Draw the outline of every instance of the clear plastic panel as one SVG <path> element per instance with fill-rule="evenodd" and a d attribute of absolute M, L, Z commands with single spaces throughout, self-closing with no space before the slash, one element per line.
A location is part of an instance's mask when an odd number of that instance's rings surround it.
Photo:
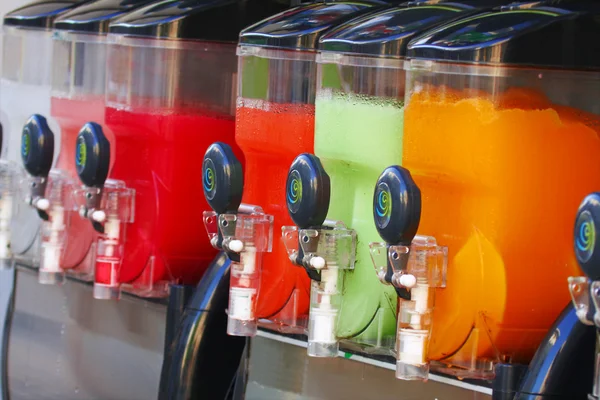
<path fill-rule="evenodd" d="M 52 31 L 36 29 L 23 29 L 12 27 L 3 27 L 3 34 L 2 79 L 9 81 L 28 85 L 49 87 L 51 80 L 51 63 L 48 61 L 52 60 Z"/>
<path fill-rule="evenodd" d="M 596 160 L 600 158 L 600 106 L 593 99 L 600 86 L 600 79 L 596 73 L 487 66 L 473 66 L 418 60 L 407 61 L 407 88 L 404 118 L 403 166 L 408 168 L 422 192 L 423 206 L 420 229 L 445 240 L 449 250 L 447 288 L 439 293 L 434 313 L 430 355 L 441 371 L 467 378 L 485 378 L 493 376 L 493 363 L 504 361 L 527 363 L 568 299 L 567 291 L 556 291 L 569 277 L 577 274 L 579 269 L 572 255 L 572 224 L 581 198 L 597 189 L 600 179 Z M 525 282 L 542 282 L 532 289 Z"/>
<path fill-rule="evenodd" d="M 126 240 L 127 227 L 135 220 L 135 191 L 126 187 L 123 182 L 108 179 L 102 189 L 87 187 L 83 187 L 77 190 L 75 194 L 80 207 L 80 216 L 89 220 L 98 232 L 96 247 L 89 250 L 95 252 L 94 298 L 99 299 L 118 299 L 122 290 L 144 297 L 165 297 L 168 293 L 168 285 L 164 282 L 155 282 L 151 279 L 155 273 L 152 262 L 147 265 L 142 274 L 135 282 L 122 286 L 119 276 L 123 258 L 124 247 Z"/>
<path fill-rule="evenodd" d="M 237 63 L 234 44 L 203 42 L 190 42 L 123 37 L 116 35 L 109 35 L 110 46 L 108 52 L 109 67 L 107 74 L 107 103 L 110 107 L 143 110 L 182 109 L 200 107 L 221 113 L 233 115 L 235 108 L 236 82 L 235 78 Z"/>
<path fill-rule="evenodd" d="M 237 52 L 239 59 L 239 95 L 246 99 L 253 99 L 282 104 L 314 104 L 316 88 L 317 69 L 314 52 L 308 52 L 277 49 L 269 49 L 261 47 L 240 45 Z"/>
<path fill-rule="evenodd" d="M 105 86 L 107 47 L 105 35 L 80 34 L 57 31 L 54 34 L 52 64 L 52 96 L 55 97 L 72 99 L 104 96 Z"/>

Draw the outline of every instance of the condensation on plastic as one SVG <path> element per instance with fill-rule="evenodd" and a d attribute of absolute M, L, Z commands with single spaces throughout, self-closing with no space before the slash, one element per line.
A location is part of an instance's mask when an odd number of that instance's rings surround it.
<path fill-rule="evenodd" d="M 600 144 L 595 136 L 600 126 L 600 104 L 593 99 L 600 86 L 600 78 L 596 72 L 511 67 L 504 65 L 474 65 L 415 59 L 405 61 L 406 83 L 404 146 L 403 163 L 412 173 L 425 198 L 421 225 L 424 230 L 449 239 L 449 288 L 436 308 L 432 338 L 436 342 L 437 360 L 431 368 L 465 378 L 486 379 L 493 377 L 493 365 L 498 362 L 528 362 L 567 299 L 567 292 L 559 293 L 549 301 L 543 295 L 578 270 L 571 255 L 570 241 L 561 239 L 551 254 L 543 251 L 545 238 L 557 236 L 546 229 L 570 233 L 577 202 L 598 185 L 598 175 L 593 175 L 595 168 L 582 166 L 593 156 L 583 154 L 600 153 Z M 549 267 L 553 269 L 553 275 L 523 297 L 523 284 L 545 274 Z M 455 316 L 443 306 L 449 303 L 466 305 L 471 309 Z M 549 127 L 525 136 L 523 122 Z M 476 138 L 473 147 L 465 147 L 466 139 L 450 127 L 464 126 L 465 137 Z M 515 181 L 499 184 L 489 176 L 514 177 Z M 485 124 L 493 131 L 494 137 L 478 136 Z M 478 287 L 476 291 L 459 291 L 453 282 L 462 282 L 461 287 Z M 452 149 L 447 147 L 450 130 L 456 133 Z M 538 182 L 529 194 L 524 193 L 531 181 Z M 569 190 L 558 189 L 557 182 L 566 182 Z M 428 153 L 418 154 L 416 149 L 427 145 Z M 470 151 L 477 148 L 483 149 L 484 158 Z M 424 113 L 442 129 L 421 118 Z M 560 202 L 543 202 L 541 198 L 558 198 Z M 489 205 L 485 210 L 469 204 Z M 419 106 L 419 111 L 410 111 L 413 103 Z M 469 209 L 468 216 L 455 208 Z M 501 141 L 503 128 L 508 140 Z M 448 323 L 452 323 L 452 335 L 448 333 Z M 566 173 L 566 167 L 579 173 Z M 570 146 L 563 146 L 566 136 Z M 432 199 L 440 199 L 438 204 L 431 203 Z M 430 176 L 439 176 L 435 183 Z M 555 196 L 554 188 L 562 192 Z"/>
<path fill-rule="evenodd" d="M 253 99 L 282 104 L 314 104 L 316 88 L 316 73 L 315 52 L 277 49 L 270 49 L 262 47 L 241 45 L 236 52 L 239 57 L 239 96 L 245 99 Z"/>
<path fill-rule="evenodd" d="M 356 56 L 327 52 L 320 52 L 316 59 L 319 66 L 318 71 L 319 97 L 329 92 L 395 99 L 400 102 L 404 101 L 405 78 L 404 61 L 399 59 L 391 59 L 363 56 Z"/>

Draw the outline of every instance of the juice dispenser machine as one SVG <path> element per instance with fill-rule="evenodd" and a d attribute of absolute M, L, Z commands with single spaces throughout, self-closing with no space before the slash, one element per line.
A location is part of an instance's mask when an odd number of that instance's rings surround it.
<path fill-rule="evenodd" d="M 47 124 L 53 131 L 59 140 L 59 129 L 55 121 L 50 118 L 50 101 L 52 46 L 52 24 L 57 17 L 84 2 L 80 1 L 59 1 L 48 0 L 34 2 L 7 13 L 4 18 L 3 31 L 3 53 L 2 77 L 0 85 L 1 97 L 1 119 L 3 130 L 2 165 L 0 166 L 2 198 L 0 206 L 0 259 L 4 263 L 12 252 L 20 263 L 35 265 L 38 257 L 40 220 L 35 212 L 15 196 L 20 182 L 25 176 L 17 166 L 21 164 L 21 137 L 23 128 L 31 114 L 38 114 L 43 118 L 47 118 Z"/>
<path fill-rule="evenodd" d="M 568 300 L 568 292 L 560 290 L 568 276 L 577 274 L 578 268 L 571 246 L 570 233 L 580 199 L 598 187 L 600 147 L 598 132 L 600 109 L 594 99 L 599 86 L 598 73 L 600 65 L 594 52 L 580 47 L 584 43 L 598 43 L 598 7 L 588 2 L 553 2 L 547 6 L 542 3 L 521 9 L 517 7 L 485 12 L 430 31 L 410 43 L 408 51 L 404 137 L 400 139 L 404 167 L 410 170 L 422 193 L 421 231 L 434 236 L 448 246 L 447 287 L 437 293 L 428 357 L 443 371 L 464 377 L 483 378 L 493 376 L 493 364 L 499 362 L 528 363 L 538 345 Z"/>
<path fill-rule="evenodd" d="M 316 98 L 315 141 L 315 153 L 320 159 L 326 172 L 331 177 L 331 199 L 327 214 L 328 219 L 342 222 L 357 232 L 354 269 L 342 270 L 338 281 L 343 283 L 342 294 L 335 309 L 332 326 L 333 332 L 328 339 L 335 348 L 339 339 L 347 339 L 347 346 L 364 351 L 387 354 L 394 351 L 398 295 L 394 287 L 382 285 L 373 269 L 368 243 L 377 241 L 379 236 L 372 217 L 373 188 L 378 176 L 386 166 L 402 163 L 402 131 L 405 78 L 403 66 L 407 43 L 418 34 L 436 25 L 476 13 L 477 9 L 469 2 L 457 3 L 420 2 L 405 4 L 360 17 L 337 27 L 320 39 L 318 58 L 319 78 Z M 490 7 L 490 2 L 472 3 Z M 430 243 L 433 249 L 438 248 L 436 243 Z"/>
<path fill-rule="evenodd" d="M 308 305 L 309 281 L 305 273 L 290 262 L 286 249 L 279 236 L 282 226 L 292 224 L 282 201 L 285 189 L 286 169 L 298 153 L 313 150 L 314 102 L 316 83 L 316 46 L 319 36 L 328 29 L 371 7 L 385 4 L 377 1 L 335 2 L 317 2 L 296 7 L 247 28 L 240 35 L 237 53 L 239 57 L 239 84 L 236 108 L 235 139 L 243 152 L 245 160 L 243 195 L 244 208 L 270 216 L 277 238 L 259 255 L 261 262 L 252 255 L 250 264 L 244 261 L 232 267 L 228 332 L 233 335 L 254 336 L 256 332 L 258 319 L 269 319 L 265 322 L 270 328 L 303 333 Z M 204 168 L 205 174 L 212 173 L 212 168 Z M 297 240 L 291 243 L 294 248 L 298 246 Z M 212 191 L 208 190 L 205 194 L 210 198 Z M 225 214 L 218 218 L 232 218 Z M 248 259 L 248 255 L 241 254 L 241 258 Z"/>
<path fill-rule="evenodd" d="M 230 1 L 215 2 L 174 0 L 155 3 L 131 13 L 110 25 L 107 72 L 106 108 L 102 116 L 104 132 L 110 146 L 112 169 L 108 176 L 135 193 L 135 202 L 132 206 L 131 218 L 120 215 L 121 207 L 113 207 L 105 196 L 98 196 L 97 204 L 92 206 L 100 220 L 88 213 L 94 222 L 106 227 L 118 224 L 120 229 L 103 229 L 98 242 L 95 286 L 111 296 L 118 295 L 119 287 L 142 296 L 158 297 L 167 295 L 169 281 L 195 285 L 217 253 L 203 231 L 203 211 L 209 208 L 203 198 L 198 154 L 203 154 L 211 143 L 217 140 L 230 144 L 241 155 L 234 142 L 234 122 L 237 65 L 235 43 L 242 28 L 284 8 L 284 4 L 276 2 Z M 101 180 L 85 189 L 95 193 Z M 228 21 L 224 26 L 216 26 L 217 21 Z"/>
<path fill-rule="evenodd" d="M 83 124 L 89 121 L 103 122 L 104 112 L 105 61 L 106 55 L 105 39 L 109 21 L 149 1 L 97 0 L 78 7 L 54 20 L 55 33 L 52 48 L 52 89 L 49 109 L 52 119 L 43 120 L 37 116 L 29 121 L 23 132 L 21 147 L 21 155 L 29 176 L 29 186 L 26 200 L 39 213 L 38 220 L 44 220 L 42 231 L 42 248 L 39 279 L 41 283 L 57 283 L 62 281 L 65 270 L 81 279 L 90 280 L 93 275 L 91 260 L 94 250 L 93 244 L 95 233 L 89 224 L 77 217 L 77 199 L 73 194 L 78 186 L 77 182 L 75 156 L 76 137 Z M 56 120 L 60 128 L 52 129 L 50 122 Z M 52 134 L 59 129 L 61 133 L 60 138 Z M 56 158 L 52 153 L 50 145 L 54 146 Z"/>

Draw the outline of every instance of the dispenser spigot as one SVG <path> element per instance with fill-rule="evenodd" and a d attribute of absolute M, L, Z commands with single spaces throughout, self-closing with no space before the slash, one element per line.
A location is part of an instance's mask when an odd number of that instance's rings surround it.
<path fill-rule="evenodd" d="M 58 171 L 51 171 L 54 149 L 54 134 L 49 127 L 46 119 L 39 115 L 32 115 L 23 127 L 21 142 L 21 156 L 24 167 L 29 175 L 27 182 L 27 192 L 25 196 L 25 202 L 36 210 L 38 214 L 43 221 L 41 227 L 41 255 L 38 279 L 41 284 L 61 284 L 64 279 L 64 272 L 61 267 L 69 221 L 68 213 L 74 206 L 72 194 L 74 188 L 72 179 Z"/>
<path fill-rule="evenodd" d="M 406 380 L 424 380 L 428 379 L 429 365 L 427 354 L 430 337 L 435 288 L 444 287 L 447 261 L 447 248 L 438 245 L 434 237 L 416 235 L 419 226 L 421 211 L 421 194 L 409 171 L 399 166 L 392 166 L 384 170 L 376 184 L 373 202 L 373 212 L 375 224 L 379 234 L 386 243 L 370 243 L 371 254 L 377 275 L 381 282 L 394 287 L 399 298 L 397 337 L 397 359 L 396 378 Z"/>
<path fill-rule="evenodd" d="M 204 211 L 204 223 L 212 245 L 217 249 L 225 251 L 232 262 L 231 269 L 227 333 L 236 336 L 254 336 L 257 331 L 256 304 L 260 280 L 262 253 L 271 251 L 272 245 L 273 216 L 264 213 L 259 206 L 241 204 L 243 189 L 243 168 L 230 146 L 217 142 L 209 147 L 204 157 L 202 173 L 204 194 L 213 211 Z"/>
<path fill-rule="evenodd" d="M 43 116 L 35 114 L 31 116 L 23 127 L 21 139 L 21 156 L 25 170 L 29 173 L 28 183 L 29 191 L 25 198 L 25 202 L 35 208 L 42 219 L 46 221 L 49 219 L 50 200 L 46 198 L 46 189 L 50 170 L 52 165 L 54 149 L 54 135 L 52 131 L 49 127 L 47 121 Z"/>
<path fill-rule="evenodd" d="M 110 145 L 100 125 L 93 122 L 88 122 L 83 126 L 78 135 L 76 143 L 75 163 L 78 176 L 83 184 L 82 188 L 75 192 L 80 204 L 79 213 L 81 217 L 90 221 L 94 229 L 99 234 L 96 247 L 95 264 L 94 297 L 98 299 L 112 299 L 120 297 L 120 290 L 119 273 L 123 258 L 126 228 L 126 223 L 132 223 L 134 219 L 135 197 L 135 191 L 126 187 L 123 181 L 107 179 L 110 162 Z"/>
<path fill-rule="evenodd" d="M 326 221 L 330 198 L 330 180 L 319 159 L 314 155 L 305 153 L 298 156 L 291 165 L 286 182 L 286 202 L 289 213 L 296 226 L 282 226 L 282 234 L 290 260 L 296 265 L 303 267 L 311 280 L 311 302 L 309 316 L 308 339 L 308 355 L 318 357 L 334 357 L 338 355 L 339 343 L 336 334 L 336 329 L 342 290 L 343 277 L 341 275 L 344 270 L 353 269 L 356 251 L 356 231 L 347 228 L 341 221 Z"/>

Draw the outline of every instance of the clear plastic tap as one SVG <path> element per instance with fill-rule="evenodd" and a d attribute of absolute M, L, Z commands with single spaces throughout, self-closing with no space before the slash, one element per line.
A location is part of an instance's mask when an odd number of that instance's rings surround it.
<path fill-rule="evenodd" d="M 21 141 L 21 156 L 24 167 L 28 174 L 25 180 L 25 203 L 34 208 L 42 220 L 41 229 L 41 255 L 38 279 L 41 284 L 61 284 L 64 279 L 64 272 L 62 268 L 62 260 L 64 253 L 70 212 L 75 208 L 73 193 L 75 186 L 73 180 L 67 175 L 58 171 L 51 171 L 54 149 L 54 134 L 47 124 L 47 120 L 42 116 L 36 114 L 31 116 L 24 126 Z"/>
<path fill-rule="evenodd" d="M 94 258 L 95 271 L 93 295 L 97 299 L 116 299 L 120 297 L 121 287 L 119 276 L 120 269 L 122 264 L 127 224 L 133 223 L 135 216 L 135 190 L 126 187 L 125 183 L 117 180 L 107 179 L 110 160 L 110 146 L 100 125 L 92 122 L 85 124 L 79 132 L 76 143 L 76 169 L 83 186 L 75 192 L 79 207 L 79 216 L 90 221 L 98 235 Z"/>
<path fill-rule="evenodd" d="M 427 380 L 429 372 L 428 349 L 431 333 L 436 288 L 442 288 L 446 286 L 447 248 L 438 245 L 435 237 L 416 235 L 420 219 L 421 207 L 420 191 L 412 179 L 409 171 L 399 166 L 394 166 L 385 169 L 376 183 L 373 206 L 373 212 L 376 228 L 386 243 L 370 243 L 371 255 L 377 276 L 382 283 L 394 287 L 399 298 L 398 307 L 398 321 L 396 339 L 396 378 L 406 380 Z"/>
<path fill-rule="evenodd" d="M 11 219 L 15 211 L 15 195 L 17 191 L 17 170 L 14 164 L 5 160 L 0 160 L 0 269 L 5 269 L 12 268 L 13 264 L 13 255 L 11 249 L 11 234 L 10 227 Z M 1 147 L 1 138 L 0 145 Z"/>
<path fill-rule="evenodd" d="M 308 355 L 315 357 L 337 357 L 339 349 L 339 343 L 336 333 L 343 286 L 343 272 L 354 268 L 356 249 L 356 231 L 347 228 L 341 221 L 325 221 L 329 206 L 330 196 L 330 184 L 329 177 L 316 156 L 304 153 L 298 156 L 291 165 L 286 184 L 286 202 L 289 213 L 296 226 L 282 226 L 283 240 L 291 262 L 304 268 L 311 280 L 311 297 L 308 330 Z"/>
<path fill-rule="evenodd" d="M 75 192 L 80 206 L 79 215 L 83 218 L 89 219 L 98 234 L 95 250 L 95 271 L 93 295 L 97 299 L 116 299 L 120 297 L 121 284 L 119 278 L 119 272 L 122 264 L 125 241 L 126 237 L 127 225 L 133 223 L 135 215 L 135 190 L 126 187 L 124 182 L 117 180 L 107 179 L 102 188 L 83 186 Z"/>
<path fill-rule="evenodd" d="M 389 245 L 385 243 L 370 243 L 371 255 L 378 278 L 383 284 L 395 286 L 399 295 L 398 312 L 398 321 L 396 343 L 397 364 L 396 378 L 406 380 L 424 380 L 428 378 L 429 366 L 427 353 L 431 332 L 432 315 L 435 301 L 435 289 L 446 287 L 447 247 L 438 246 L 434 237 L 416 235 L 410 247 L 401 245 Z"/>
<path fill-rule="evenodd" d="M 205 155 L 203 165 L 203 185 L 206 198 L 213 210 L 204 212 L 204 223 L 213 247 L 226 252 L 231 260 L 227 334 L 235 336 L 255 336 L 257 331 L 256 305 L 260 281 L 262 261 L 262 253 L 271 251 L 273 238 L 273 216 L 265 213 L 260 206 L 240 204 L 243 190 L 243 171 L 240 163 L 229 146 L 222 143 L 215 143 L 209 147 Z"/>

